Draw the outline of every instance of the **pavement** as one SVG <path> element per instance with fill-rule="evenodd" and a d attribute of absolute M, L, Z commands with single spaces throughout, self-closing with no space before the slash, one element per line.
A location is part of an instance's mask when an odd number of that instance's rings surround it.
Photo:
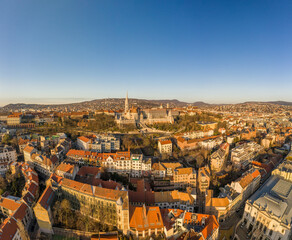
<path fill-rule="evenodd" d="M 245 239 L 250 239 L 247 235 L 247 230 L 246 226 L 242 227 L 240 226 L 242 225 L 239 225 L 236 230 L 235 234 L 235 238 L 233 239 L 241 240 L 245 240 L 243 239 L 247 240 Z"/>
<path fill-rule="evenodd" d="M 238 212 L 235 211 L 228 219 L 227 219 L 223 222 L 219 222 L 220 228 L 220 236 L 219 240 L 224 239 L 228 240 L 233 239 L 233 237 L 235 233 L 235 229 L 237 225 L 240 221 L 242 217 L 244 209 L 243 208 Z M 245 239 L 247 238 L 242 238 Z"/>

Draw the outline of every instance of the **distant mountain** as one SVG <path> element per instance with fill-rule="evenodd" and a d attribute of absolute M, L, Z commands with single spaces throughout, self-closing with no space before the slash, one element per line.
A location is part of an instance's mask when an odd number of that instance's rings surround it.
<path fill-rule="evenodd" d="M 77 103 L 63 104 L 24 104 L 26 103 L 9 104 L 3 107 L 2 107 L 1 111 L 13 111 L 21 109 L 32 109 L 36 110 L 47 109 L 70 110 L 80 110 L 84 109 L 93 110 L 99 110 L 103 109 L 114 110 L 124 109 L 125 98 L 108 98 L 106 99 L 99 99 L 88 101 L 81 102 Z M 188 103 L 180 101 L 176 99 L 168 100 L 155 100 L 137 99 L 129 98 L 129 103 L 130 107 L 134 106 L 136 107 L 147 108 L 160 107 L 161 105 L 164 107 L 168 106 L 171 107 L 183 107 L 188 105 Z"/>
<path fill-rule="evenodd" d="M 280 101 L 269 101 L 271 102 L 266 102 L 268 103 L 280 105 L 288 106 L 292 106 L 292 102 Z"/>
<path fill-rule="evenodd" d="M 24 104 L 26 103 L 9 104 L 1 108 L 0 109 L 1 112 L 16 111 L 16 110 L 25 109 L 44 110 L 42 109 L 61 110 L 73 111 L 84 110 L 119 110 L 124 108 L 125 98 L 107 98 L 105 99 L 98 99 L 87 101 L 75 103 L 63 104 Z M 183 102 L 176 99 L 166 100 L 168 99 L 160 100 L 156 100 L 138 99 L 130 98 L 129 103 L 130 107 L 135 106 L 135 107 L 146 108 L 160 107 L 161 105 L 164 107 L 168 106 L 171 107 L 183 107 L 187 106 L 206 107 L 211 107 L 229 105 L 252 104 L 270 104 L 286 106 L 292 106 L 292 102 L 280 101 L 271 101 L 267 102 L 253 101 L 235 104 L 211 104 L 199 101 L 192 103 Z"/>
<path fill-rule="evenodd" d="M 286 106 L 292 106 L 292 102 L 280 101 L 268 101 L 264 102 L 260 101 L 247 101 L 249 102 L 244 102 L 244 104 L 272 104 Z"/>
<path fill-rule="evenodd" d="M 192 105 L 194 106 L 201 107 L 207 107 L 212 105 L 214 104 L 210 104 L 200 101 L 196 101 L 198 102 L 194 102 Z"/>

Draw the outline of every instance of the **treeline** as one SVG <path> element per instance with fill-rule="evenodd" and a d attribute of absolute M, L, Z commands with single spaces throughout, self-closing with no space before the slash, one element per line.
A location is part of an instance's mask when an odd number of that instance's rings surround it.
<path fill-rule="evenodd" d="M 177 132 L 182 132 L 197 131 L 202 130 L 201 126 L 196 122 L 212 122 L 217 121 L 222 118 L 221 115 L 217 114 L 207 113 L 202 113 L 200 114 L 196 114 L 192 116 L 188 115 L 180 116 L 176 118 L 174 123 L 173 124 L 167 123 L 156 123 L 150 126 L 154 128 L 155 128 L 159 130 Z"/>

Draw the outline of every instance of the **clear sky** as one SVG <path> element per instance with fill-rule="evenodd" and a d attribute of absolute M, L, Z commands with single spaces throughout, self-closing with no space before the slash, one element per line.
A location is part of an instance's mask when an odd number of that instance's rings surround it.
<path fill-rule="evenodd" d="M 111 97 L 124 97 L 128 89 L 129 97 L 153 99 L 177 99 L 190 102 L 203 101 L 214 103 L 231 103 L 254 100 L 281 100 L 292 101 L 292 1 L 272 0 L 239 0 L 221 1 L 195 0 L 189 1 L 157 0 L 153 1 L 149 0 L 90 0 L 42 0 L 0 0 L 0 106 L 9 102 L 62 102 Z"/>

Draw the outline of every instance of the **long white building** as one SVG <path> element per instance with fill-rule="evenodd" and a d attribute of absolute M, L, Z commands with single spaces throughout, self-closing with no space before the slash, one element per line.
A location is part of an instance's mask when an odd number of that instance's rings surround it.
<path fill-rule="evenodd" d="M 256 157 L 258 153 L 264 149 L 262 146 L 254 142 L 248 142 L 240 145 L 231 150 L 231 161 L 234 166 L 238 168 L 244 168 Z"/>
<path fill-rule="evenodd" d="M 98 152 L 100 153 L 120 150 L 120 139 L 115 137 L 111 135 L 93 135 L 88 137 L 82 136 L 78 138 L 77 139 L 77 145 L 79 149 L 84 150 L 88 150 Z"/>

